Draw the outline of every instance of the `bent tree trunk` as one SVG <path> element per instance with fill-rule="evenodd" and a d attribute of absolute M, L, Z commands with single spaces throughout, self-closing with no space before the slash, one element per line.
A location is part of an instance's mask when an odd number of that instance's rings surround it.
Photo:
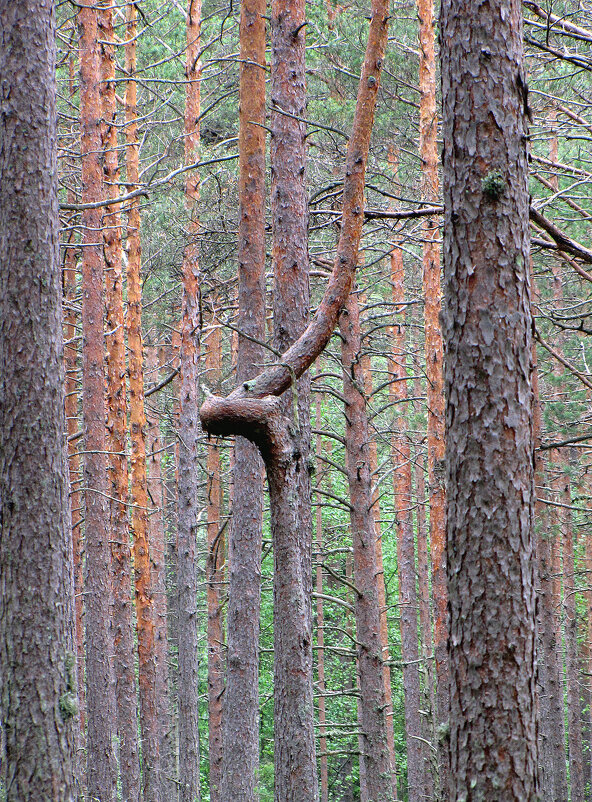
<path fill-rule="evenodd" d="M 448 521 L 448 581 L 450 620 L 451 722 L 450 799 L 472 801 L 488 799 L 531 800 L 538 796 L 537 725 L 535 715 L 535 595 L 533 545 L 533 511 L 535 496 L 533 474 L 532 318 L 530 305 L 526 101 L 525 78 L 522 65 L 522 31 L 520 3 L 493 0 L 488 6 L 468 0 L 446 0 L 442 6 L 441 26 L 443 107 L 445 235 L 444 248 L 446 299 L 444 318 L 446 349 Z"/>
<path fill-rule="evenodd" d="M 53 2 L 21 1 L 0 6 L 1 51 L 0 183 L 3 191 L 0 206 L 0 486 L 0 583 L 2 594 L 0 610 L 1 726 L 4 737 L 3 777 L 10 780 L 3 788 L 7 802 L 32 799 L 68 802 L 74 798 L 74 753 L 77 722 L 72 560 L 68 503 L 68 475 L 64 445 L 64 382 L 58 230 L 55 100 L 55 31 Z"/>
<path fill-rule="evenodd" d="M 255 379 L 243 382 L 228 398 L 209 397 L 202 407 L 201 416 L 204 429 L 211 434 L 244 436 L 257 445 L 266 463 L 270 492 L 272 526 L 275 542 L 284 544 L 287 551 L 283 558 L 294 572 L 302 571 L 302 555 L 292 552 L 299 534 L 293 530 L 298 526 L 297 504 L 294 494 L 299 472 L 309 469 L 303 463 L 297 423 L 282 413 L 283 401 L 277 398 L 305 372 L 327 344 L 352 285 L 363 219 L 363 195 L 365 170 L 381 69 L 386 45 L 388 10 L 385 0 L 374 0 L 368 44 L 360 81 L 353 129 L 348 148 L 341 229 L 334 269 L 324 297 L 312 321 L 305 331 L 283 356 L 281 362 L 264 371 Z M 314 762 L 314 738 L 303 730 L 295 758 L 287 747 L 281 751 L 285 764 L 279 774 L 288 778 L 281 802 L 298 802 L 315 799 L 317 783 Z M 295 665 L 302 666 L 302 656 L 311 646 L 301 641 L 302 625 L 308 600 L 301 597 L 302 582 L 295 575 L 292 590 L 294 601 L 293 614 L 297 622 L 296 630 L 284 627 L 285 653 L 294 653 Z M 275 687 L 276 694 L 289 700 L 290 707 L 299 712 L 302 723 L 312 721 L 312 689 L 309 682 L 294 676 L 285 687 Z M 310 751 L 303 755 L 304 747 Z"/>

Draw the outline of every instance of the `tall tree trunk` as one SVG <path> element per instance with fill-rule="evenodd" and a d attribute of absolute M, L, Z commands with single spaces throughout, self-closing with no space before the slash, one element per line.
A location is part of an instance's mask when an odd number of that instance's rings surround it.
<path fill-rule="evenodd" d="M 329 802 L 326 713 L 325 695 L 326 689 L 325 677 L 324 620 L 323 587 L 323 571 L 322 567 L 323 551 L 323 530 L 321 496 L 317 494 L 317 500 L 315 522 L 315 534 L 317 550 L 316 581 L 317 651 L 317 678 L 319 695 L 318 701 L 319 741 L 320 782 L 320 802 Z M 320 488 L 322 477 L 322 441 L 321 436 L 317 433 L 316 438 L 316 467 L 317 487 Z M 318 392 L 315 399 L 315 411 L 317 432 L 321 429 L 321 397 Z"/>
<path fill-rule="evenodd" d="M 473 802 L 484 799 L 535 800 L 538 790 L 537 727 L 535 712 L 535 594 L 533 560 L 533 510 L 534 506 L 532 404 L 532 321 L 530 305 L 526 103 L 525 75 L 522 64 L 522 24 L 520 3 L 494 1 L 486 7 L 467 0 L 444 0 L 441 15 L 444 169 L 446 307 L 443 319 L 446 343 L 448 536 L 448 583 L 450 618 L 451 746 L 450 798 Z"/>
<path fill-rule="evenodd" d="M 360 686 L 360 698 L 363 756 L 366 772 L 368 799 L 377 802 L 394 799 L 390 756 L 388 748 L 386 709 L 376 558 L 376 535 L 372 510 L 372 492 L 369 455 L 369 431 L 364 397 L 359 389 L 365 385 L 360 362 L 361 340 L 357 295 L 351 294 L 340 318 L 342 360 L 346 406 L 346 446 L 348 479 L 350 496 L 354 562 L 356 629 Z"/>
<path fill-rule="evenodd" d="M 425 217 L 423 225 L 423 278 L 427 391 L 428 439 L 428 469 L 431 553 L 432 561 L 434 612 L 434 643 L 436 683 L 436 727 L 438 734 L 438 773 L 436 786 L 437 798 L 442 802 L 448 798 L 449 750 L 448 737 L 450 679 L 447 653 L 448 623 L 446 576 L 446 499 L 444 477 L 445 443 L 445 423 L 443 369 L 443 343 L 439 319 L 441 304 L 439 224 L 435 218 Z M 438 153 L 437 146 L 438 122 L 436 103 L 436 68 L 433 0 L 417 0 L 419 22 L 420 56 L 419 74 L 420 106 L 419 150 L 422 163 L 422 199 L 431 205 L 439 203 Z"/>
<path fill-rule="evenodd" d="M 396 419 L 392 437 L 392 456 L 395 505 L 397 520 L 397 559 L 399 590 L 399 605 L 403 670 L 403 683 L 405 698 L 405 723 L 407 750 L 407 781 L 409 802 L 419 802 L 425 795 L 423 728 L 420 711 L 421 697 L 419 666 L 419 652 L 414 532 L 412 522 L 411 450 L 407 429 L 407 378 L 404 316 L 405 312 L 404 267 L 401 249 L 395 248 L 391 253 L 391 280 L 394 311 L 398 316 L 393 327 L 392 357 L 389 361 L 389 394 L 391 403 L 396 410 Z"/>
<path fill-rule="evenodd" d="M 389 646 L 386 594 L 384 575 L 381 522 L 380 499 L 376 478 L 378 467 L 378 452 L 376 436 L 369 434 L 369 463 L 372 486 L 372 510 L 376 539 L 376 555 L 378 599 L 380 611 L 380 633 L 382 646 L 383 676 L 385 690 L 387 741 L 390 759 L 393 791 L 393 798 L 397 800 L 397 768 L 394 739 L 393 712 Z M 364 351 L 361 356 L 366 401 L 369 402 L 373 393 L 372 364 L 370 355 Z M 366 297 L 360 292 L 360 300 Z"/>
<path fill-rule="evenodd" d="M 0 12 L 2 43 L 0 58 L 2 116 L 0 120 L 0 264 L 0 588 L 1 727 L 3 732 L 2 779 L 6 802 L 50 799 L 54 802 L 70 802 L 74 797 L 75 733 L 77 725 L 76 658 L 74 640 L 74 606 L 67 464 L 64 443 L 64 383 L 57 197 L 55 47 L 54 3 L 29 0 L 21 3 L 3 3 Z"/>
<path fill-rule="evenodd" d="M 164 513 L 163 482 L 161 467 L 160 408 L 156 401 L 146 407 L 146 446 L 147 486 L 149 513 L 148 520 L 148 537 L 151 562 L 151 580 L 154 605 L 155 647 L 155 695 L 158 702 L 158 731 L 161 774 L 161 793 L 163 802 L 175 798 L 177 791 L 174 781 L 175 762 L 172 744 L 172 727 L 170 717 L 169 688 L 168 613 L 166 577 L 166 543 Z M 158 382 L 159 371 L 158 348 L 149 344 L 146 348 L 146 368 L 153 381 Z"/>
<path fill-rule="evenodd" d="M 307 329 L 283 356 L 281 362 L 260 373 L 255 379 L 242 382 L 228 398 L 210 396 L 201 408 L 201 418 L 205 429 L 211 434 L 244 436 L 256 443 L 266 463 L 270 491 L 271 523 L 275 541 L 293 552 L 289 555 L 282 555 L 280 559 L 289 559 L 291 572 L 300 570 L 299 556 L 293 549 L 298 540 L 299 518 L 294 494 L 298 484 L 298 473 L 309 468 L 303 461 L 295 422 L 286 418 L 280 396 L 307 370 L 326 345 L 350 290 L 354 275 L 363 219 L 362 209 L 365 172 L 376 99 L 387 36 L 387 10 L 383 0 L 374 0 L 368 42 L 360 80 L 353 129 L 348 148 L 341 230 L 333 272 L 324 297 Z M 308 761 L 300 767 L 285 750 L 286 761 L 291 762 L 292 775 L 288 795 L 281 801 L 314 799 L 316 792 L 316 768 L 312 759 L 314 777 L 310 773 Z M 285 695 L 294 693 L 305 699 L 304 683 L 301 678 L 306 666 L 304 658 L 311 644 L 299 644 L 295 652 L 293 684 L 285 689 Z M 302 597 L 303 582 L 285 591 L 294 597 L 285 605 L 298 613 L 298 628 L 303 627 L 309 599 Z M 308 703 L 300 713 L 305 729 L 312 712 L 312 687 Z M 237 558 L 230 553 L 231 576 Z M 284 629 L 290 626 L 290 621 L 279 622 Z M 240 493 L 235 485 L 235 504 Z M 377 660 L 381 663 L 379 646 Z M 229 679 L 231 654 L 229 649 Z M 229 609 L 229 633 L 231 628 Z"/>
<path fill-rule="evenodd" d="M 574 544 L 573 528 L 571 516 L 571 491 L 569 474 L 565 472 L 562 477 L 563 490 L 560 497 L 561 503 L 567 506 L 561 509 L 563 542 L 564 546 L 563 562 L 564 586 L 565 637 L 568 730 L 569 736 L 570 794 L 570 802 L 584 802 L 585 786 L 583 762 L 579 672 L 578 671 L 578 657 L 576 599 Z"/>
<path fill-rule="evenodd" d="M 114 645 L 115 696 L 119 742 L 119 769 L 123 800 L 135 802 L 140 798 L 140 771 L 138 741 L 137 692 L 135 671 L 130 527 L 129 520 L 129 480 L 127 454 L 127 416 L 122 255 L 120 207 L 116 202 L 105 209 L 103 235 L 105 266 L 105 290 L 107 373 L 107 440 L 109 456 L 110 538 L 113 606 L 111 623 Z M 106 6 L 104 1 L 99 17 L 102 75 L 101 92 L 104 123 L 102 127 L 103 171 L 107 197 L 114 201 L 119 193 L 116 115 L 113 11 L 110 5 Z"/>
<path fill-rule="evenodd" d="M 310 602 L 312 587 L 312 530 L 310 476 L 308 461 L 310 450 L 310 376 L 306 372 L 298 381 L 295 399 L 290 393 L 283 398 L 285 416 L 289 417 L 293 410 L 299 432 L 299 446 L 304 469 L 297 473 L 298 485 L 296 499 L 299 523 L 287 543 L 280 542 L 274 532 L 274 667 L 275 799 L 283 800 L 298 792 L 293 785 L 293 767 L 296 763 L 308 789 L 316 797 L 316 768 L 312 696 L 312 612 Z M 282 353 L 299 337 L 306 327 L 309 313 L 308 210 L 305 169 L 306 157 L 304 116 L 306 107 L 305 56 L 305 0 L 271 0 L 271 197 L 274 279 L 273 300 L 274 347 Z M 302 673 L 297 687 L 294 682 L 294 653 Z M 294 609 L 294 598 L 305 601 L 303 609 Z M 290 686 L 294 692 L 284 693 Z"/>
<path fill-rule="evenodd" d="M 148 503 L 146 467 L 143 352 L 140 211 L 139 197 L 129 200 L 127 234 L 128 266 L 127 271 L 127 321 L 129 388 L 129 416 L 131 451 L 131 488 L 136 620 L 138 659 L 138 674 L 142 755 L 142 793 L 144 802 L 157 802 L 160 798 L 160 776 L 158 722 L 158 702 L 156 696 L 154 609 L 151 581 L 151 568 L 148 535 L 147 509 Z M 139 181 L 139 144 L 137 132 L 137 88 L 135 79 L 137 39 L 137 0 L 130 0 L 126 10 L 125 72 L 127 77 L 125 100 L 126 138 L 126 181 L 128 193 L 136 189 Z"/>
<path fill-rule="evenodd" d="M 100 208 L 83 210 L 82 275 L 83 294 L 82 315 L 83 343 L 83 396 L 82 400 L 84 443 L 85 527 L 85 605 L 87 729 L 87 784 L 89 797 L 105 802 L 115 799 L 116 769 L 112 746 L 114 707 L 114 691 L 110 661 L 104 657 L 112 653 L 112 640 L 110 636 L 111 590 L 108 568 L 110 564 L 109 517 L 107 502 L 104 372 L 103 281 L 104 264 L 101 237 L 102 213 Z M 82 202 L 92 204 L 103 200 L 100 129 L 102 113 L 99 91 L 100 71 L 97 10 L 88 5 L 81 5 L 78 14 L 80 42 L 80 96 L 82 175 Z"/>
<path fill-rule="evenodd" d="M 178 630 L 179 778 L 179 802 L 193 802 L 200 797 L 199 782 L 198 673 L 197 562 L 198 486 L 199 411 L 198 382 L 198 339 L 200 322 L 197 247 L 194 240 L 199 226 L 197 204 L 199 197 L 199 175 L 191 170 L 186 177 L 185 197 L 188 216 L 188 242 L 183 257 L 183 289 L 181 335 L 179 354 L 179 375 L 178 474 L 177 578 L 178 598 Z M 201 24 L 201 0 L 188 0 L 186 27 L 186 77 L 187 81 L 184 136 L 185 164 L 195 163 L 199 157 L 199 125 L 201 65 L 199 59 Z"/>
<path fill-rule="evenodd" d="M 222 800 L 237 799 L 253 802 L 258 798 L 259 742 L 259 634 L 263 497 L 262 492 L 262 464 L 255 445 L 237 437 L 234 455 L 232 518 L 228 546 L 229 575 L 227 625 L 227 678 L 223 706 Z M 265 131 L 263 127 L 265 120 L 265 0 L 244 0 L 241 4 L 240 29 L 239 146 L 238 328 L 246 337 L 239 335 L 237 346 L 237 381 L 245 382 L 257 373 L 257 367 L 263 360 L 263 348 L 247 337 L 262 341 L 265 335 Z"/>
<path fill-rule="evenodd" d="M 222 757 L 222 709 L 224 689 L 224 643 L 223 594 L 225 551 L 224 527 L 222 521 L 221 465 L 218 441 L 210 441 L 207 445 L 207 523 L 208 551 L 206 569 L 208 620 L 207 630 L 208 652 L 208 693 L 209 781 L 211 802 L 220 802 Z M 205 357 L 206 379 L 208 386 L 218 392 L 221 380 L 221 327 L 213 313 L 205 344 Z"/>

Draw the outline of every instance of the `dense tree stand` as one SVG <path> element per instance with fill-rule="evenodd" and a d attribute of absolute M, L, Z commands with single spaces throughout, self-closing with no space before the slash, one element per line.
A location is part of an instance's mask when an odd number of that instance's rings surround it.
<path fill-rule="evenodd" d="M 445 233 L 444 254 L 446 289 L 444 319 L 446 350 L 448 520 L 447 533 L 451 690 L 450 748 L 451 752 L 450 800 L 536 800 L 538 790 L 536 701 L 535 602 L 533 543 L 534 500 L 533 461 L 532 319 L 530 306 L 526 102 L 525 76 L 522 65 L 521 4 L 448 0 L 442 4 L 441 24 L 443 108 Z"/>

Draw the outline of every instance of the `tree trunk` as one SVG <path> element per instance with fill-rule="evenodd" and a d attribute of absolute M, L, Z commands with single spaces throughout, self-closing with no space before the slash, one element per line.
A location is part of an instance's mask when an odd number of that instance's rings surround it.
<path fill-rule="evenodd" d="M 296 496 L 298 524 L 289 534 L 289 543 L 279 541 L 279 530 L 273 531 L 275 572 L 274 577 L 274 622 L 275 644 L 274 654 L 275 800 L 303 798 L 293 783 L 293 764 L 298 764 L 303 784 L 313 799 L 317 797 L 315 747 L 312 702 L 312 612 L 310 602 L 312 587 L 312 530 L 310 476 L 308 461 L 310 450 L 310 378 L 306 372 L 298 381 L 295 399 L 288 393 L 283 399 L 285 417 L 295 416 L 302 469 L 297 471 L 298 486 Z M 305 0 L 271 0 L 271 198 L 274 278 L 273 297 L 274 347 L 279 352 L 285 351 L 305 330 L 309 315 L 308 210 L 305 169 L 306 157 L 304 116 L 306 107 L 305 56 Z M 295 652 L 304 674 L 297 686 L 293 682 L 293 661 Z M 296 611 L 283 607 L 294 599 L 304 602 L 304 609 Z M 277 741 L 278 737 L 284 738 L 289 750 Z M 290 619 L 295 623 L 295 628 L 283 625 Z"/>
<path fill-rule="evenodd" d="M 126 365 L 125 354 L 121 226 L 119 203 L 106 206 L 103 233 L 105 265 L 105 305 L 107 334 L 105 340 L 107 356 L 107 439 L 109 454 L 109 492 L 110 502 L 111 584 L 113 599 L 111 628 L 113 633 L 116 713 L 119 739 L 119 768 L 123 800 L 137 802 L 140 796 L 140 771 L 138 741 L 137 690 L 135 675 L 131 551 L 130 539 L 127 440 Z M 107 196 L 114 201 L 119 194 L 119 172 L 117 148 L 114 45 L 113 12 L 111 6 L 100 9 L 99 28 L 102 52 L 102 79 L 101 88 L 104 125 L 102 127 L 103 171 Z"/>
<path fill-rule="evenodd" d="M 172 744 L 172 727 L 170 719 L 169 687 L 168 613 L 166 578 L 166 544 L 164 514 L 163 484 L 161 466 L 161 442 L 159 425 L 161 413 L 158 403 L 154 402 L 146 407 L 146 447 L 148 511 L 148 538 L 151 561 L 151 580 L 154 605 L 155 645 L 155 695 L 158 702 L 158 731 L 161 774 L 161 793 L 163 801 L 167 802 L 176 796 L 177 790 L 174 782 L 175 762 Z M 147 345 L 146 350 L 146 369 L 152 380 L 158 382 L 159 370 L 158 352 L 156 345 Z"/>
<path fill-rule="evenodd" d="M 3 3 L 0 12 L 2 39 L 0 58 L 2 116 L 0 120 L 0 264 L 0 584 L 2 591 L 0 614 L 1 704 L 3 792 L 7 801 L 40 800 L 67 802 L 74 799 L 75 733 L 77 726 L 76 658 L 74 640 L 74 606 L 67 464 L 64 443 L 64 382 L 57 196 L 55 48 L 54 4 L 29 0 L 21 3 Z"/>
<path fill-rule="evenodd" d="M 430 532 L 434 610 L 434 641 L 436 688 L 436 728 L 438 735 L 438 774 L 436 784 L 437 799 L 442 802 L 448 798 L 449 744 L 446 734 L 449 725 L 450 681 L 447 651 L 448 623 L 446 576 L 446 498 L 444 478 L 445 443 L 445 423 L 443 369 L 443 344 L 439 318 L 441 304 L 439 222 L 433 217 L 425 217 L 423 224 L 423 289 L 425 300 L 424 308 L 428 431 L 428 465 Z M 436 68 L 433 0 L 417 0 L 419 22 L 420 56 L 419 74 L 420 102 L 419 150 L 422 163 L 422 199 L 432 205 L 439 203 L 438 153 L 437 146 L 438 121 L 436 103 Z"/>
<path fill-rule="evenodd" d="M 520 4 L 493 2 L 486 8 L 464 0 L 445 0 L 441 17 L 443 107 L 446 303 L 444 317 L 446 348 L 448 520 L 448 583 L 450 616 L 451 746 L 450 798 L 474 802 L 485 799 L 534 800 L 538 793 L 537 726 L 535 714 L 535 595 L 533 561 L 533 509 L 534 505 L 532 403 L 532 321 L 530 305 L 526 103 L 525 76 L 522 65 L 522 25 Z"/>
<path fill-rule="evenodd" d="M 145 802 L 158 802 L 160 798 L 160 777 L 158 719 L 158 702 L 156 696 L 154 610 L 148 535 L 147 507 L 148 503 L 146 467 L 143 351 L 140 216 L 140 202 L 138 197 L 129 201 L 127 236 L 128 263 L 127 276 L 127 319 L 129 386 L 129 415 L 131 450 L 131 488 L 136 620 L 138 657 L 138 674 L 142 752 L 142 794 Z M 126 140 L 126 177 L 127 191 L 131 192 L 137 188 L 139 180 L 139 143 L 137 133 L 137 88 L 135 79 L 137 35 L 137 0 L 133 0 L 127 4 L 126 18 L 125 71 L 127 76 L 125 100 Z"/>
<path fill-rule="evenodd" d="M 185 192 L 189 241 L 185 249 L 183 261 L 183 289 L 181 335 L 179 354 L 179 384 L 177 545 L 178 632 L 179 802 L 193 802 L 200 797 L 199 774 L 199 731 L 198 660 L 199 654 L 197 604 L 198 583 L 197 566 L 198 485 L 199 473 L 198 455 L 200 430 L 199 421 L 198 371 L 199 293 L 197 249 L 194 239 L 198 228 L 199 175 L 194 170 L 187 173 Z M 185 164 L 192 164 L 199 159 L 199 126 L 201 65 L 199 59 L 201 24 L 201 0 L 188 0 L 186 27 L 186 73 L 187 85 L 184 134 Z"/>
<path fill-rule="evenodd" d="M 403 685 L 405 697 L 405 723 L 407 750 L 407 781 L 409 802 L 419 802 L 425 795 L 423 728 L 420 711 L 421 701 L 420 676 L 419 672 L 418 603 L 416 583 L 415 549 L 412 513 L 411 451 L 407 428 L 407 375 L 405 342 L 404 267 L 401 249 L 395 248 L 391 253 L 391 273 L 392 295 L 396 318 L 393 333 L 392 355 L 389 366 L 389 394 L 396 416 L 391 449 L 392 453 L 394 496 L 397 524 L 397 559 L 399 590 L 399 606 L 401 637 L 401 652 L 403 664 Z"/>
<path fill-rule="evenodd" d="M 102 216 L 101 209 L 87 209 L 82 213 L 83 233 L 82 262 L 83 396 L 82 401 L 84 440 L 85 529 L 85 605 L 87 729 L 87 784 L 89 797 L 105 802 L 115 799 L 116 769 L 112 746 L 114 715 L 114 691 L 110 661 L 104 657 L 112 653 L 112 640 L 110 636 L 111 593 L 109 572 L 110 558 L 106 473 L 107 469 L 105 428 L 103 294 L 103 252 L 101 238 Z M 102 114 L 99 91 L 100 71 L 97 10 L 87 5 L 81 5 L 78 14 L 80 45 L 80 96 L 82 175 L 82 200 L 85 204 L 103 201 L 100 128 Z"/>
<path fill-rule="evenodd" d="M 340 329 L 342 340 L 342 360 L 346 406 L 346 446 L 348 479 L 350 496 L 354 562 L 356 625 L 360 687 L 360 699 L 363 757 L 366 773 L 366 782 L 369 801 L 378 802 L 394 799 L 390 756 L 388 747 L 385 693 L 376 558 L 376 535 L 372 510 L 372 492 L 369 456 L 369 432 L 364 398 L 359 388 L 364 387 L 364 378 L 360 363 L 361 340 L 357 296 L 352 294 L 340 318 Z"/>
<path fill-rule="evenodd" d="M 220 451 L 216 440 L 207 443 L 207 523 L 208 551 L 206 568 L 208 620 L 207 632 L 208 650 L 208 698 L 209 780 L 211 802 L 220 802 L 222 757 L 222 709 L 224 689 L 224 621 L 223 617 L 225 546 L 224 529 L 222 522 L 222 503 Z M 214 391 L 218 391 L 221 379 L 221 328 L 213 313 L 205 345 L 206 382 Z"/>
<path fill-rule="evenodd" d="M 259 634 L 263 498 L 262 489 L 262 464 L 255 445 L 237 437 L 234 456 L 232 515 L 228 546 L 229 577 L 227 623 L 227 676 L 223 709 L 222 800 L 238 799 L 253 802 L 258 798 L 259 744 Z M 239 336 L 237 347 L 237 380 L 244 383 L 255 374 L 264 357 L 264 350 L 247 336 L 262 342 L 265 335 L 265 131 L 265 0 L 242 0 L 240 21 L 239 158 L 238 312 L 237 327 L 247 337 Z"/>

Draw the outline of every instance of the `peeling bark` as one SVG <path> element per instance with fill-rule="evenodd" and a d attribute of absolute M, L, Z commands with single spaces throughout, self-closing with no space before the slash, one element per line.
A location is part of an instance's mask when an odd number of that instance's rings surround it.
<path fill-rule="evenodd" d="M 446 344 L 447 440 L 447 544 L 450 623 L 451 714 L 450 743 L 451 754 L 450 799 L 471 802 L 487 799 L 521 800 L 537 798 L 538 791 L 537 726 L 535 714 L 536 658 L 535 592 L 533 562 L 533 511 L 535 498 L 533 472 L 532 318 L 530 305 L 527 158 L 521 8 L 516 1 L 483 3 L 464 0 L 445 0 L 441 13 L 445 227 L 444 251 L 446 298 L 443 320 Z"/>

